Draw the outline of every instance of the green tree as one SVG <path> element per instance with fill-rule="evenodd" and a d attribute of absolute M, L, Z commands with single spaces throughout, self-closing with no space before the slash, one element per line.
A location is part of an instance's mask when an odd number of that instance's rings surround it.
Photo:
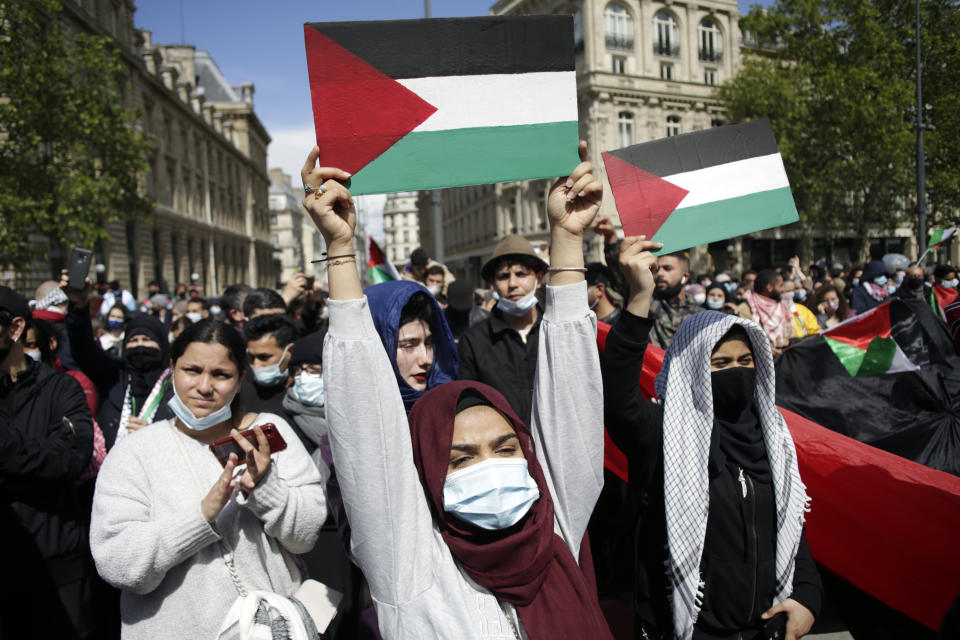
<path fill-rule="evenodd" d="M 0 6 L 0 263 L 19 269 L 38 257 L 44 257 L 51 247 L 88 246 L 106 238 L 105 226 L 114 219 L 135 220 L 151 212 L 153 204 L 140 194 L 140 179 L 146 171 L 150 142 L 136 127 L 137 111 L 123 107 L 123 93 L 127 83 L 126 67 L 110 38 L 71 32 L 65 24 L 60 3 L 55 0 L 4 0 Z M 51 239 L 37 245 L 37 234 Z"/>
<path fill-rule="evenodd" d="M 915 106 L 914 30 L 913 3 L 900 0 L 778 0 L 769 10 L 755 5 L 740 25 L 758 45 L 745 59 L 741 72 L 721 87 L 720 94 L 734 120 L 769 117 L 776 133 L 805 230 L 821 229 L 829 235 L 852 230 L 864 240 L 870 232 L 903 225 L 905 212 L 913 225 L 915 205 L 915 130 L 910 109 Z M 926 61 L 924 79 L 929 85 L 924 101 L 936 104 L 933 117 L 956 118 L 957 68 L 929 64 L 949 51 L 954 61 L 957 55 L 956 32 L 946 28 L 946 23 L 957 24 L 957 4 L 952 0 L 924 0 L 922 52 Z M 957 180 L 957 155 L 956 134 L 942 135 L 939 130 L 927 135 L 929 183 L 941 210 L 955 209 L 960 202 Z"/>

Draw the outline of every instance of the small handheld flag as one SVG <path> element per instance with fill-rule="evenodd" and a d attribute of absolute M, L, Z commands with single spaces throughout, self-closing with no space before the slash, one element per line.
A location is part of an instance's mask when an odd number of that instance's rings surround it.
<path fill-rule="evenodd" d="M 577 165 L 578 122 L 572 17 L 543 15 L 304 24 L 304 36 L 320 166 L 337 167 L 354 174 L 349 185 L 354 194 L 383 193 L 564 176 Z"/>
<path fill-rule="evenodd" d="M 603 153 L 604 163 L 625 234 L 629 236 L 642 234 L 664 244 L 661 254 L 794 222 L 799 219 L 778 147 L 768 120 L 758 120 L 742 124 L 720 127 L 657 140 Z"/>
<path fill-rule="evenodd" d="M 377 284 L 393 280 L 399 280 L 400 276 L 395 267 L 390 261 L 386 259 L 382 250 L 372 237 L 369 237 L 367 272 L 367 277 L 370 282 Z"/>

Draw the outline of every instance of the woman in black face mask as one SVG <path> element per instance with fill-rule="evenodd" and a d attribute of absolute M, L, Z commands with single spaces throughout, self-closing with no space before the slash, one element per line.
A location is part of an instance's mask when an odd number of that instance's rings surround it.
<path fill-rule="evenodd" d="M 648 318 L 656 259 L 650 252 L 660 247 L 639 237 L 623 240 L 619 262 L 632 290 L 627 308 L 609 335 L 603 360 L 605 422 L 613 441 L 629 456 L 632 488 L 641 506 L 637 536 L 636 625 L 640 638 L 717 640 L 777 637 L 793 640 L 808 633 L 819 608 L 823 590 L 802 532 L 807 497 L 799 475 L 794 443 L 774 402 L 774 368 L 769 344 L 762 330 L 751 321 L 709 310 L 688 318 L 680 326 L 670 346 L 655 385 L 660 404 L 650 403 L 642 396 L 638 385 L 652 321 Z"/>
<path fill-rule="evenodd" d="M 118 358 L 104 351 L 93 336 L 89 310 L 90 280 L 86 282 L 83 289 L 70 288 L 65 269 L 61 278 L 61 286 L 70 300 L 66 322 L 71 353 L 83 372 L 94 382 L 102 400 L 97 419 L 105 437 L 108 450 L 118 440 L 152 422 L 168 419 L 173 415 L 167 405 L 173 393 L 170 381 L 167 333 L 159 319 L 147 314 L 133 313 L 129 315 L 124 330 L 123 358 Z"/>

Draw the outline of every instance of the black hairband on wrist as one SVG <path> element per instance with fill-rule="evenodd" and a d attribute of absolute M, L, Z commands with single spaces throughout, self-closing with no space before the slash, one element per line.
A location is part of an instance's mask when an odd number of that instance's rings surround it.
<path fill-rule="evenodd" d="M 311 263 L 316 264 L 321 263 L 340 258 L 356 257 L 356 254 L 343 254 L 345 255 L 332 256 L 328 256 L 324 258 L 317 260 L 312 260 Z"/>

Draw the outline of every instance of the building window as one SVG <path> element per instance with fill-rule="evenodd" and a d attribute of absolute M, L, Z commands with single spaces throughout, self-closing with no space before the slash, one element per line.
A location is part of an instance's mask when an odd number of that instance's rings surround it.
<path fill-rule="evenodd" d="M 699 54 L 699 59 L 702 61 L 718 63 L 722 60 L 722 43 L 720 30 L 712 20 L 708 19 L 703 19 L 698 26 Z"/>
<path fill-rule="evenodd" d="M 618 115 L 618 147 L 622 148 L 630 146 L 633 144 L 633 114 L 629 112 L 620 112 Z"/>
<path fill-rule="evenodd" d="M 717 83 L 717 69 L 704 69 L 704 82 L 706 85 L 715 86 Z"/>
<path fill-rule="evenodd" d="M 271 242 L 274 247 L 279 247 L 279 235 L 275 233 L 271 235 Z"/>
<path fill-rule="evenodd" d="M 270 214 L 270 219 L 269 224 L 272 226 L 276 226 L 278 221 L 277 216 L 278 215 L 273 214 L 271 216 Z"/>
<path fill-rule="evenodd" d="M 673 80 L 673 65 L 669 63 L 660 63 L 660 75 L 661 79 L 668 80 Z"/>
<path fill-rule="evenodd" d="M 667 124 L 666 133 L 667 137 L 675 136 L 680 134 L 680 116 L 667 116 Z"/>
<path fill-rule="evenodd" d="M 715 127 L 713 128 L 724 126 L 724 121 L 720 119 L 712 119 L 711 122 L 711 127 Z"/>
<path fill-rule="evenodd" d="M 632 19 L 626 9 L 617 3 L 612 2 L 606 5 L 604 12 L 604 30 L 606 46 L 612 49 L 633 50 L 633 36 Z"/>
<path fill-rule="evenodd" d="M 654 54 L 666 56 L 678 57 L 680 53 L 679 40 L 679 33 L 676 21 L 670 14 L 664 11 L 659 11 L 655 16 L 653 27 L 654 49 Z"/>
<path fill-rule="evenodd" d="M 614 55 L 612 58 L 612 69 L 613 73 L 618 74 L 626 74 L 626 59 L 624 56 L 620 56 Z"/>

